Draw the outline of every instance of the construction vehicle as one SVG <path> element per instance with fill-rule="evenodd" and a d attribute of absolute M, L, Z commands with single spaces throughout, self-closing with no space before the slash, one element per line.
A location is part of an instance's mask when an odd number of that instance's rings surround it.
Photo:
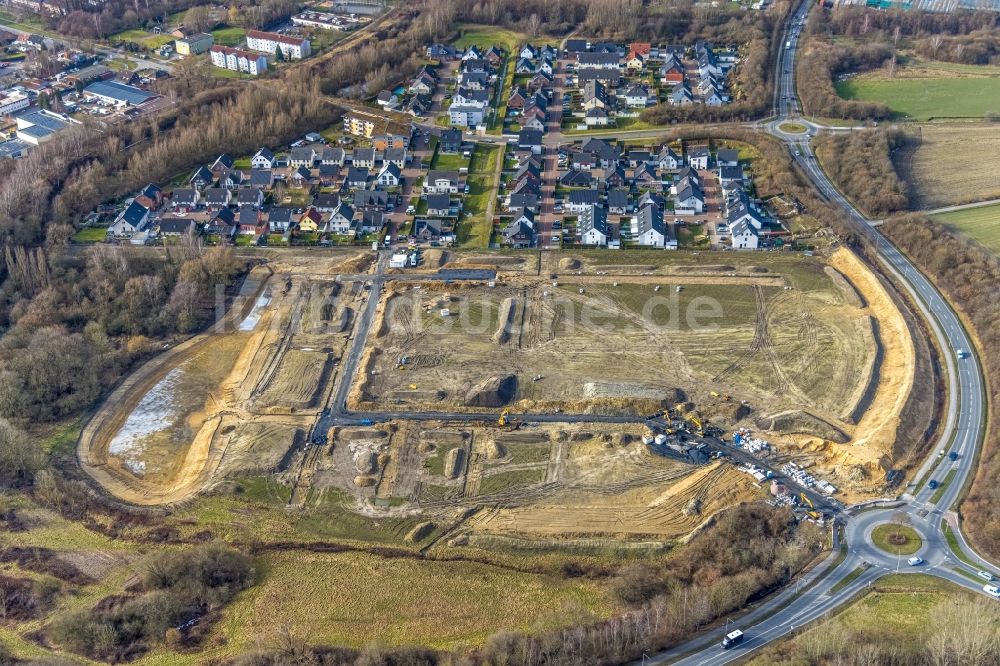
<path fill-rule="evenodd" d="M 502 428 L 509 428 L 513 430 L 519 430 L 523 423 L 522 421 L 509 418 L 509 409 L 505 408 L 501 413 L 497 421 L 498 426 Z"/>
<path fill-rule="evenodd" d="M 696 434 L 699 436 L 705 436 L 704 427 L 702 421 L 697 417 L 693 415 L 688 415 L 686 418 L 691 424 L 695 426 L 696 430 Z"/>
<path fill-rule="evenodd" d="M 809 508 L 806 513 L 811 518 L 818 520 L 822 518 L 822 514 L 816 511 L 813 503 L 804 492 L 800 493 L 800 497 L 804 504 L 808 506 Z"/>
<path fill-rule="evenodd" d="M 499 417 L 497 422 L 498 426 L 502 427 L 506 427 L 508 425 L 508 421 L 509 409 L 505 409 L 501 413 Z"/>

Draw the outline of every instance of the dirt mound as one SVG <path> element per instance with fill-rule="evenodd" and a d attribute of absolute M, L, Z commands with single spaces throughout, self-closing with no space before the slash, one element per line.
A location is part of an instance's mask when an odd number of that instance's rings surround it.
<path fill-rule="evenodd" d="M 423 442 L 442 445 L 459 445 L 463 444 L 468 436 L 468 433 L 461 431 L 439 430 L 425 430 L 420 432 L 419 439 Z"/>
<path fill-rule="evenodd" d="M 753 273 L 769 273 L 769 268 L 762 266 L 751 266 L 748 270 Z"/>
<path fill-rule="evenodd" d="M 636 383 L 610 382 L 586 382 L 584 386 L 584 395 L 588 398 L 630 398 L 659 400 L 663 405 L 672 404 L 683 401 L 684 393 L 680 389 L 659 387 Z"/>
<path fill-rule="evenodd" d="M 354 460 L 356 470 L 361 474 L 371 474 L 375 472 L 377 468 L 377 457 L 374 451 L 368 450 L 357 451 Z"/>
<path fill-rule="evenodd" d="M 725 402 L 705 408 L 705 412 L 709 417 L 712 423 L 718 425 L 726 427 L 731 427 L 750 416 L 752 410 L 748 405 L 744 405 L 738 402 Z"/>
<path fill-rule="evenodd" d="M 580 261 L 574 258 L 570 257 L 565 257 L 559 260 L 559 268 L 563 270 L 575 270 L 580 269 L 581 265 Z"/>
<path fill-rule="evenodd" d="M 484 407 L 500 407 L 510 403 L 514 398 L 517 392 L 518 384 L 516 376 L 512 374 L 505 375 L 492 375 L 471 388 L 466 395 L 465 406 Z"/>
<path fill-rule="evenodd" d="M 461 473 L 463 469 L 465 461 L 465 450 L 462 448 L 454 448 L 449 451 L 446 457 L 444 468 L 444 473 L 447 478 L 453 479 L 458 477 Z"/>
<path fill-rule="evenodd" d="M 679 273 L 693 273 L 716 272 L 734 272 L 737 267 L 730 265 L 698 265 L 694 266 L 679 266 L 675 268 L 675 271 Z"/>
<path fill-rule="evenodd" d="M 359 475 L 354 478 L 354 484 L 359 487 L 371 487 L 375 485 L 376 479 L 372 476 L 367 476 Z"/>
<path fill-rule="evenodd" d="M 416 543 L 426 538 L 435 529 L 435 524 L 430 521 L 425 521 L 416 525 L 405 537 L 405 541 L 409 543 Z"/>
<path fill-rule="evenodd" d="M 498 327 L 492 338 L 493 342 L 497 344 L 504 344 L 510 340 L 512 324 L 518 305 L 518 300 L 512 297 L 508 297 L 503 300 L 499 309 L 498 318 Z"/>
<path fill-rule="evenodd" d="M 494 460 L 502 458 L 506 455 L 506 450 L 501 444 L 495 441 L 489 441 L 482 445 L 482 453 L 487 459 Z"/>
<path fill-rule="evenodd" d="M 800 410 L 794 410 L 760 418 L 755 422 L 758 428 L 789 434 L 797 433 L 817 436 L 821 438 L 839 443 L 846 443 L 849 439 L 848 435 L 832 424 L 816 416 Z"/>
<path fill-rule="evenodd" d="M 855 307 L 862 308 L 867 305 L 864 299 L 855 287 L 842 273 L 831 266 L 825 266 L 824 271 L 841 291 L 844 297 L 846 302 Z"/>
<path fill-rule="evenodd" d="M 447 255 L 442 249 L 429 249 L 422 253 L 422 266 L 425 268 L 440 268 L 444 263 Z"/>

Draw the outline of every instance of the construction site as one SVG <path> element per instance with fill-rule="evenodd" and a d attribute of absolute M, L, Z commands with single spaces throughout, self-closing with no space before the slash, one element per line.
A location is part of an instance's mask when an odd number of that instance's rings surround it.
<path fill-rule="evenodd" d="M 369 252 L 301 256 L 276 252 L 250 274 L 225 323 L 181 343 L 146 364 L 115 391 L 85 428 L 79 447 L 84 470 L 113 496 L 136 505 L 172 504 L 210 490 L 236 475 L 265 475 L 288 489 L 290 508 L 321 511 L 333 502 L 363 516 L 400 518 L 401 541 L 440 545 L 542 547 L 557 543 L 591 547 L 657 544 L 684 538 L 718 510 L 755 497 L 796 497 L 852 501 L 881 493 L 890 471 L 909 463 L 896 432 L 906 420 L 918 357 L 908 322 L 884 284 L 845 248 L 824 257 L 781 253 L 715 256 L 692 253 L 465 254 L 433 249 L 413 268 L 389 270 Z M 783 467 L 789 488 L 765 481 Z"/>

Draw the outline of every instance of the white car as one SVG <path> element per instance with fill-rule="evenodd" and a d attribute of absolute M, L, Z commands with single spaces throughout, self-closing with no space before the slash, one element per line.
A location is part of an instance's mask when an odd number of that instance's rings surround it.
<path fill-rule="evenodd" d="M 908 565 L 913 566 L 917 566 L 923 563 L 923 559 L 921 557 L 913 556 L 907 560 Z"/>
<path fill-rule="evenodd" d="M 994 584 L 988 584 L 983 586 L 983 591 L 992 596 L 1000 599 L 1000 587 Z"/>
<path fill-rule="evenodd" d="M 992 573 L 987 571 L 978 571 L 977 576 L 987 581 L 993 581 L 994 577 Z"/>
<path fill-rule="evenodd" d="M 966 350 L 962 349 L 956 349 L 956 354 L 959 359 L 963 359 L 967 357 L 968 356 L 968 352 Z"/>

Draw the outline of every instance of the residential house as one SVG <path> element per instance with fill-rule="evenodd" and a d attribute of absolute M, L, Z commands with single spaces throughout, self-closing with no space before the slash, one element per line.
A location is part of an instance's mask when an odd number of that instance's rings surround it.
<path fill-rule="evenodd" d="M 552 60 L 547 58 L 542 60 L 539 63 L 535 71 L 535 74 L 542 74 L 548 77 L 550 80 L 554 74 L 555 68 Z"/>
<path fill-rule="evenodd" d="M 650 151 L 641 149 L 632 149 L 627 152 L 626 158 L 629 166 L 632 168 L 636 168 L 643 164 L 653 164 L 654 162 Z"/>
<path fill-rule="evenodd" d="M 624 187 L 627 181 L 624 168 L 616 163 L 604 169 L 602 175 L 602 179 L 607 187 Z"/>
<path fill-rule="evenodd" d="M 419 242 L 437 242 L 442 239 L 443 231 L 443 221 L 439 219 L 418 218 L 414 220 L 414 235 Z"/>
<path fill-rule="evenodd" d="M 194 173 L 187 183 L 196 189 L 201 190 L 210 186 L 215 182 L 215 178 L 210 170 L 204 166 L 200 166 Z"/>
<path fill-rule="evenodd" d="M 369 174 L 369 170 L 366 168 L 360 168 L 351 166 L 344 181 L 344 186 L 349 189 L 364 189 L 367 185 Z"/>
<path fill-rule="evenodd" d="M 588 81 L 597 80 L 602 82 L 609 87 L 616 88 L 621 85 L 622 78 L 619 70 L 615 69 L 592 68 L 588 67 L 579 69 L 576 76 L 577 86 L 582 89 Z"/>
<path fill-rule="evenodd" d="M 294 147 L 291 149 L 289 157 L 289 166 L 295 167 L 300 166 L 304 166 L 311 169 L 314 165 L 317 157 L 316 151 L 312 145 Z"/>
<path fill-rule="evenodd" d="M 331 213 L 337 208 L 338 208 L 341 202 L 339 196 L 335 194 L 321 193 L 314 196 L 312 203 L 312 208 L 322 213 Z"/>
<path fill-rule="evenodd" d="M 375 210 L 361 211 L 360 216 L 355 216 L 355 222 L 358 223 L 360 233 L 365 234 L 370 234 L 375 233 L 381 230 L 385 223 L 384 218 L 384 212 Z"/>
<path fill-rule="evenodd" d="M 583 89 L 583 109 L 588 110 L 596 108 L 607 109 L 609 105 L 608 103 L 607 92 L 605 85 L 599 81 L 593 80 L 587 82 Z"/>
<path fill-rule="evenodd" d="M 335 186 L 340 174 L 341 167 L 335 164 L 329 164 L 321 163 L 318 168 L 318 176 L 321 186 L 326 187 L 331 187 Z"/>
<path fill-rule="evenodd" d="M 677 249 L 676 239 L 673 238 L 665 222 L 662 209 L 654 203 L 649 203 L 638 210 L 634 220 L 635 238 L 638 245 L 646 247 L 653 247 L 671 249 Z"/>
<path fill-rule="evenodd" d="M 529 90 L 536 91 L 543 89 L 548 88 L 552 85 L 553 79 L 552 74 L 539 69 L 529 81 L 527 85 Z"/>
<path fill-rule="evenodd" d="M 431 68 L 423 67 L 411 81 L 408 89 L 411 93 L 432 95 L 437 85 L 437 77 Z"/>
<path fill-rule="evenodd" d="M 263 146 L 251 159 L 251 166 L 255 169 L 272 169 L 275 165 L 275 154 L 269 149 Z"/>
<path fill-rule="evenodd" d="M 528 43 L 520 50 L 519 57 L 522 59 L 530 60 L 534 60 L 540 57 L 540 52 L 538 48 Z"/>
<path fill-rule="evenodd" d="M 542 151 L 542 143 L 543 131 L 536 129 L 525 128 L 520 131 L 518 135 L 517 146 L 518 150 L 524 150 L 529 151 L 533 154 L 540 155 Z"/>
<path fill-rule="evenodd" d="M 461 72 L 458 77 L 458 87 L 466 91 L 485 92 L 489 89 L 490 77 L 487 72 Z M 530 69 L 534 69 L 529 65 Z"/>
<path fill-rule="evenodd" d="M 381 107 L 388 110 L 394 110 L 398 108 L 400 104 L 398 96 L 392 92 L 387 90 L 383 90 L 376 96 L 376 103 Z"/>
<path fill-rule="evenodd" d="M 529 211 L 523 211 L 506 225 L 502 228 L 503 243 L 512 247 L 519 248 L 532 247 L 535 242 L 535 233 L 534 214 Z"/>
<path fill-rule="evenodd" d="M 671 147 L 665 145 L 661 150 L 657 156 L 657 161 L 658 167 L 662 170 L 677 170 L 683 163 L 682 158 L 675 153 Z"/>
<path fill-rule="evenodd" d="M 677 85 L 669 95 L 667 100 L 670 105 L 682 106 L 692 104 L 694 103 L 694 97 L 689 87 L 684 83 Z"/>
<path fill-rule="evenodd" d="M 732 149 L 718 149 L 716 156 L 716 162 L 719 167 L 735 167 L 739 165 L 739 154 L 738 150 Z"/>
<path fill-rule="evenodd" d="M 461 56 L 461 52 L 453 46 L 436 43 L 427 47 L 426 52 L 428 58 L 439 60 L 453 60 L 458 58 Z"/>
<path fill-rule="evenodd" d="M 696 147 L 689 149 L 687 157 L 688 164 L 692 169 L 705 170 L 709 168 L 710 153 L 707 147 Z"/>
<path fill-rule="evenodd" d="M 447 154 L 453 154 L 457 153 L 461 150 L 462 142 L 462 134 L 459 130 L 452 128 L 442 130 L 439 140 L 439 152 Z"/>
<path fill-rule="evenodd" d="M 705 203 L 704 200 L 704 194 L 699 185 L 693 180 L 689 178 L 685 178 L 677 182 L 676 186 L 672 189 L 676 202 L 674 212 L 678 215 L 692 215 L 704 212 Z"/>
<path fill-rule="evenodd" d="M 452 126 L 474 129 L 484 124 L 485 116 L 485 106 L 475 105 L 457 104 L 453 101 L 449 108 L 449 121 Z"/>
<path fill-rule="evenodd" d="M 383 165 L 388 164 L 393 164 L 401 170 L 405 167 L 407 160 L 407 148 L 388 147 L 383 152 L 382 159 Z"/>
<path fill-rule="evenodd" d="M 318 211 L 310 207 L 299 217 L 298 226 L 299 230 L 304 233 L 314 233 L 318 231 L 323 223 L 323 215 Z"/>
<path fill-rule="evenodd" d="M 513 213 L 519 213 L 525 210 L 533 212 L 537 212 L 539 204 L 540 196 L 537 191 L 532 191 L 531 188 L 525 188 L 524 191 L 509 194 L 507 201 L 507 210 Z"/>
<path fill-rule="evenodd" d="M 643 108 L 650 104 L 651 98 L 649 91 L 644 85 L 631 85 L 625 92 L 623 96 L 625 103 L 628 107 Z"/>
<path fill-rule="evenodd" d="M 684 83 L 685 79 L 686 71 L 680 59 L 673 55 L 669 55 L 665 59 L 663 64 L 659 70 L 660 81 L 665 85 L 672 85 Z"/>
<path fill-rule="evenodd" d="M 353 206 L 355 210 L 368 211 L 390 211 L 394 203 L 394 196 L 389 193 L 382 190 L 363 190 L 355 193 L 353 200 Z"/>
<path fill-rule="evenodd" d="M 267 232 L 266 222 L 263 221 L 260 211 L 252 206 L 244 206 L 239 209 L 237 215 L 237 226 L 239 235 L 251 235 L 256 236 Z"/>
<path fill-rule="evenodd" d="M 581 155 L 591 154 L 596 160 L 596 165 L 604 169 L 617 163 L 620 156 L 619 150 L 603 139 L 593 138 L 589 138 L 584 140 L 581 146 Z"/>
<path fill-rule="evenodd" d="M 346 235 L 350 232 L 355 215 L 354 209 L 346 203 L 342 202 L 331 212 L 325 231 L 342 235 Z"/>
<path fill-rule="evenodd" d="M 618 70 L 620 69 L 620 60 L 617 52 L 608 53 L 602 52 L 586 52 L 577 54 L 577 61 L 580 68 Z"/>
<path fill-rule="evenodd" d="M 559 183 L 565 187 L 591 187 L 593 180 L 592 175 L 586 171 L 579 171 L 574 169 L 570 169 L 559 178 Z"/>
<path fill-rule="evenodd" d="M 311 186 L 313 180 L 313 176 L 310 169 L 304 166 L 299 166 L 294 168 L 290 176 L 290 180 L 293 186 L 303 188 Z"/>
<path fill-rule="evenodd" d="M 247 180 L 242 170 L 236 169 L 223 171 L 218 175 L 217 186 L 231 189 L 235 189 L 243 186 L 246 184 Z"/>
<path fill-rule="evenodd" d="M 270 169 L 255 169 L 250 170 L 249 187 L 256 188 L 264 190 L 268 190 L 272 188 L 275 180 L 273 171 Z"/>
<path fill-rule="evenodd" d="M 524 89 L 519 86 L 515 86 L 511 93 L 510 97 L 508 99 L 507 108 L 512 109 L 519 110 L 523 108 L 528 96 Z"/>
<path fill-rule="evenodd" d="M 374 148 L 366 147 L 358 147 L 353 149 L 351 163 L 353 167 L 372 169 L 375 167 L 376 159 Z"/>
<path fill-rule="evenodd" d="M 580 214 L 578 218 L 577 227 L 581 244 L 591 246 L 607 246 L 609 233 L 607 219 L 607 211 L 602 206 L 594 204 L 586 207 Z"/>
<path fill-rule="evenodd" d="M 527 113 L 522 117 L 521 124 L 522 130 L 534 130 L 540 132 L 545 132 L 545 112 L 534 106 L 531 113 Z"/>
<path fill-rule="evenodd" d="M 723 165 L 719 167 L 718 171 L 720 185 L 725 188 L 742 183 L 744 176 L 742 167 L 736 166 Z"/>
<path fill-rule="evenodd" d="M 596 126 L 600 127 L 609 125 L 611 123 L 611 119 L 607 111 L 603 108 L 592 108 L 585 113 L 585 124 L 591 127 Z"/>
<path fill-rule="evenodd" d="M 447 217 L 451 215 L 451 199 L 449 194 L 441 193 L 427 195 L 427 215 L 434 217 Z"/>
<path fill-rule="evenodd" d="M 264 194 L 262 190 L 255 188 L 249 188 L 238 191 L 237 200 L 237 205 L 242 209 L 247 206 L 260 210 L 263 206 L 264 198 Z"/>
<path fill-rule="evenodd" d="M 320 163 L 324 165 L 329 165 L 344 166 L 346 157 L 344 149 L 340 147 L 325 147 L 322 152 L 320 158 Z"/>
<path fill-rule="evenodd" d="M 731 247 L 735 249 L 757 249 L 759 246 L 759 235 L 752 225 L 745 221 L 740 221 L 730 227 L 731 235 Z"/>
<path fill-rule="evenodd" d="M 594 189 L 574 189 L 567 194 L 564 205 L 564 209 L 567 213 L 576 214 L 582 213 L 585 210 L 596 205 L 600 202 L 600 193 Z"/>
<path fill-rule="evenodd" d="M 292 209 L 285 207 L 273 207 L 269 210 L 267 218 L 271 231 L 278 233 L 283 233 L 287 231 L 292 224 Z"/>
<path fill-rule="evenodd" d="M 197 207 L 200 197 L 198 189 L 188 189 L 176 189 L 172 192 L 171 203 L 171 208 L 176 211 L 192 212 Z"/>
<path fill-rule="evenodd" d="M 231 191 L 227 188 L 207 188 L 204 193 L 204 203 L 207 209 L 211 211 L 216 211 L 222 208 L 228 207 L 232 201 L 232 196 Z"/>
<path fill-rule="evenodd" d="M 535 70 L 535 66 L 530 59 L 522 58 L 516 63 L 515 70 L 515 74 L 532 74 Z"/>
<path fill-rule="evenodd" d="M 236 213 L 230 208 L 222 208 L 213 215 L 206 224 L 204 228 L 205 233 L 211 235 L 216 235 L 223 240 L 229 240 L 236 232 Z"/>
<path fill-rule="evenodd" d="M 210 171 L 216 176 L 226 171 L 229 171 L 233 169 L 235 163 L 233 158 L 227 154 L 221 154 L 210 167 Z"/>
<path fill-rule="evenodd" d="M 633 176 L 633 181 L 640 189 L 659 189 L 663 186 L 661 180 L 656 173 L 655 167 L 647 163 L 643 163 L 635 169 Z"/>
<path fill-rule="evenodd" d="M 628 190 L 620 188 L 616 188 L 608 191 L 607 196 L 607 209 L 610 214 L 623 215 L 630 213 L 632 209 L 631 198 Z"/>
<path fill-rule="evenodd" d="M 424 93 L 419 93 L 412 96 L 406 104 L 403 110 L 410 115 L 417 117 L 425 117 L 429 112 L 433 104 L 433 99 L 430 94 Z"/>
<path fill-rule="evenodd" d="M 460 188 L 460 182 L 458 173 L 454 171 L 446 171 L 434 170 L 427 173 L 423 187 L 424 194 L 443 193 L 458 193 Z"/>
<path fill-rule="evenodd" d="M 164 193 L 159 187 L 154 184 L 150 183 L 141 190 L 139 194 L 135 197 L 135 201 L 150 210 L 158 210 L 162 205 L 164 201 Z"/>
<path fill-rule="evenodd" d="M 148 223 L 150 215 L 150 211 L 144 206 L 133 199 L 117 217 L 113 223 L 108 227 L 108 234 L 117 237 L 129 237 L 138 232 L 144 231 Z"/>
<path fill-rule="evenodd" d="M 158 223 L 159 235 L 163 237 L 179 237 L 185 235 L 193 235 L 195 228 L 195 221 L 185 218 L 162 218 Z"/>
<path fill-rule="evenodd" d="M 402 173 L 400 169 L 395 163 L 387 162 L 382 168 L 377 177 L 377 181 L 380 186 L 387 187 L 396 187 L 400 185 L 402 178 Z"/>

